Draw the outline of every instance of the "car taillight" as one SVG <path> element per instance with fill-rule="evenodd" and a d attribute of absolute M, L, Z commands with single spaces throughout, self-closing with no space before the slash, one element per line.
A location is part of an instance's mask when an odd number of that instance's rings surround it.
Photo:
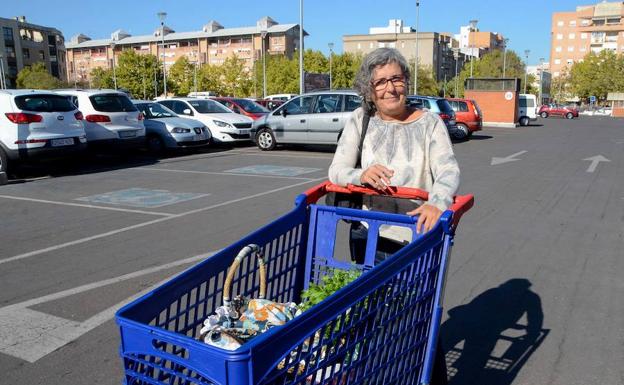
<path fill-rule="evenodd" d="M 26 124 L 40 122 L 42 121 L 42 117 L 41 115 L 25 113 L 6 113 L 7 118 L 12 122 L 16 124 Z"/>
<path fill-rule="evenodd" d="M 96 123 L 111 122 L 111 120 L 109 116 L 105 115 L 94 114 L 92 115 L 87 115 L 85 118 L 86 121 Z"/>
<path fill-rule="evenodd" d="M 144 116 L 143 113 L 140 112 L 138 115 L 138 120 L 140 121 L 144 120 Z"/>
<path fill-rule="evenodd" d="M 451 119 L 451 116 L 447 114 L 443 113 L 442 112 L 439 116 L 444 120 L 448 120 Z"/>
<path fill-rule="evenodd" d="M 83 120 L 84 118 L 83 114 L 81 114 L 83 113 L 79 111 L 74 114 L 76 120 Z"/>

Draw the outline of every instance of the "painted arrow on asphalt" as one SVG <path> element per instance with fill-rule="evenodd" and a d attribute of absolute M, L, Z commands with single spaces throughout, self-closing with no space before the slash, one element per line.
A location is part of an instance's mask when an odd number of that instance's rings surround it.
<path fill-rule="evenodd" d="M 592 161 L 591 162 L 586 172 L 591 173 L 593 173 L 596 169 L 600 161 L 601 162 L 610 162 L 610 160 L 601 155 L 598 155 L 591 157 L 582 160 L 590 161 Z"/>
<path fill-rule="evenodd" d="M 491 165 L 495 165 L 516 161 L 521 159 L 514 158 L 516 157 L 523 154 L 527 152 L 526 150 L 513 154 L 503 158 L 499 157 L 492 157 L 491 164 Z"/>

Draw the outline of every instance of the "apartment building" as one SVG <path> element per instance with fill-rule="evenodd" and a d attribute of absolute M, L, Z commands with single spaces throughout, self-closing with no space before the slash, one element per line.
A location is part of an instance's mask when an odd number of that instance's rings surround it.
<path fill-rule="evenodd" d="M 610 50 L 619 54 L 624 53 L 624 2 L 603 2 L 593 5 L 578 6 L 574 12 L 558 12 L 552 14 L 550 64 L 553 77 L 557 77 L 576 62 L 581 61 L 588 53 L 593 52 L 597 53 L 603 50 Z"/>
<path fill-rule="evenodd" d="M 4 74 L 4 79 L 7 88 L 16 88 L 17 73 L 25 67 L 38 62 L 43 62 L 47 68 L 50 74 L 62 80 L 66 80 L 66 55 L 63 36 L 61 32 L 54 28 L 29 23 L 23 15 L 12 19 L 0 18 L 0 27 L 2 34 L 0 41 L 0 74 Z"/>
<path fill-rule="evenodd" d="M 285 55 L 291 59 L 299 46 L 299 24 L 280 24 L 269 17 L 262 17 L 254 26 L 227 28 L 212 20 L 199 31 L 183 32 L 176 32 L 167 26 L 158 26 L 151 35 L 132 36 L 121 29 L 112 33 L 110 39 L 100 39 L 94 40 L 82 34 L 74 36 L 67 45 L 67 73 L 70 82 L 89 82 L 92 69 L 99 68 L 112 68 L 113 60 L 124 50 L 131 49 L 140 54 L 153 54 L 168 68 L 180 58 L 186 56 L 190 62 L 198 64 L 220 65 L 229 57 L 234 55 L 243 60 L 246 68 L 251 69 L 256 61 L 262 57 L 262 47 L 267 55 Z"/>
<path fill-rule="evenodd" d="M 460 33 L 453 36 L 458 41 L 460 50 L 463 54 L 477 58 L 479 58 L 483 55 L 494 50 L 502 50 L 504 46 L 504 38 L 502 34 L 495 32 L 481 31 L 475 26 L 468 25 L 460 27 Z"/>
<path fill-rule="evenodd" d="M 377 48 L 384 47 L 396 48 L 412 64 L 416 55 L 416 31 L 410 27 L 405 26 L 401 19 L 391 19 L 387 27 L 373 27 L 369 29 L 369 34 L 343 35 L 343 51 L 351 53 L 365 55 Z M 418 32 L 418 63 L 423 66 L 428 66 L 432 68 L 434 77 L 439 81 L 449 80 L 455 76 L 456 61 L 458 70 L 461 70 L 465 59 L 464 55 L 453 49 L 454 45 L 452 36 L 450 34 L 434 32 Z"/>

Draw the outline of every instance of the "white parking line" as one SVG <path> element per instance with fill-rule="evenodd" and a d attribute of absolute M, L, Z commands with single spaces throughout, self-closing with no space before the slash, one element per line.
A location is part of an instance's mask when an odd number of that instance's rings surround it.
<path fill-rule="evenodd" d="M 145 214 L 149 215 L 166 216 L 164 217 L 174 216 L 175 214 L 159 212 L 154 212 L 138 210 L 118 208 L 111 207 L 107 207 L 85 204 L 72 203 L 55 201 L 37 199 L 31 198 L 19 197 L 4 195 L 0 195 L 0 198 L 25 201 L 58 205 L 79 207 L 99 209 L 103 210 L 118 211 L 132 213 Z"/>
<path fill-rule="evenodd" d="M 326 154 L 329 156 L 315 156 L 295 155 L 279 154 L 257 153 L 246 152 L 242 152 L 238 155 L 253 156 L 276 157 L 296 158 L 313 159 L 333 159 L 333 154 Z"/>
<path fill-rule="evenodd" d="M 281 191 L 318 181 L 325 180 L 327 177 L 323 177 L 302 182 L 243 197 L 213 205 L 197 209 L 191 210 L 186 212 L 152 220 L 91 236 L 33 251 L 21 254 L 0 260 L 0 264 L 8 263 L 68 247 L 117 234 L 158 223 L 213 209 L 220 207 L 263 196 L 268 195 Z"/>
<path fill-rule="evenodd" d="M 190 170 L 170 169 L 150 167 L 138 167 L 133 169 L 145 170 L 150 171 L 162 171 L 167 172 L 188 173 L 195 174 L 218 175 L 239 176 L 254 177 L 267 178 L 290 179 L 303 180 L 310 181 L 315 179 L 310 178 L 285 176 L 267 175 L 241 173 L 221 172 L 199 171 Z"/>
<path fill-rule="evenodd" d="M 97 282 L 92 283 L 0 308 L 0 352 L 25 360 L 32 363 L 71 342 L 112 318 L 118 309 L 133 300 L 159 286 L 170 278 L 170 277 L 138 293 L 123 301 L 112 306 L 82 322 L 78 322 L 30 309 L 29 307 L 56 300 L 142 276 L 203 260 L 213 255 L 214 252 L 209 253 L 153 267 Z"/>

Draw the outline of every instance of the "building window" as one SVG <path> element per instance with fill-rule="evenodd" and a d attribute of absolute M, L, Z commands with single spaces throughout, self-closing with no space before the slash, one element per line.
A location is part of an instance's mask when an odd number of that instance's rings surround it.
<path fill-rule="evenodd" d="M 7 41 L 7 40 L 12 42 L 13 40 L 13 29 L 9 27 L 3 27 L 3 32 L 4 40 Z"/>
<path fill-rule="evenodd" d="M 586 19 L 582 20 L 581 19 L 581 24 L 582 26 L 586 26 L 590 25 L 590 20 Z"/>
<path fill-rule="evenodd" d="M 372 48 L 370 49 L 374 48 L 374 43 L 372 42 L 370 42 L 369 47 L 370 48 Z"/>
<path fill-rule="evenodd" d="M 587 48 L 586 50 L 586 47 L 581 47 L 580 50 L 580 52 L 586 52 Z"/>
<path fill-rule="evenodd" d="M 570 33 L 568 37 L 568 38 L 572 40 L 575 39 L 575 33 Z"/>
<path fill-rule="evenodd" d="M 557 65 L 561 64 L 561 60 L 560 59 L 556 59 L 555 58 L 554 63 Z"/>
<path fill-rule="evenodd" d="M 43 50 L 39 50 L 39 60 L 44 61 L 45 59 L 45 52 Z"/>
<path fill-rule="evenodd" d="M 563 34 L 560 33 L 556 35 L 556 39 L 558 40 L 562 40 L 563 38 Z"/>
<path fill-rule="evenodd" d="M 556 52 L 562 52 L 562 48 L 561 46 L 557 46 L 555 49 Z"/>
<path fill-rule="evenodd" d="M 577 23 L 576 24 L 576 20 L 573 20 L 569 21 L 569 26 L 571 27 L 575 27 Z"/>
<path fill-rule="evenodd" d="M 357 43 L 357 49 L 360 50 L 361 48 L 361 43 Z"/>
<path fill-rule="evenodd" d="M 557 77 L 561 74 L 557 71 L 556 71 L 553 73 L 554 77 Z"/>
<path fill-rule="evenodd" d="M 8 58 L 15 58 L 15 51 L 13 46 L 5 46 L 5 51 L 7 59 Z"/>
<path fill-rule="evenodd" d="M 567 51 L 570 52 L 574 52 L 574 46 L 568 46 Z"/>
<path fill-rule="evenodd" d="M 571 65 L 575 62 L 574 61 L 573 59 L 567 59 L 567 65 Z"/>
<path fill-rule="evenodd" d="M 557 21 L 557 26 L 560 27 L 564 26 L 564 22 L 562 21 Z"/>
<path fill-rule="evenodd" d="M 587 39 L 587 33 L 583 33 L 585 32 L 581 33 L 581 36 L 580 34 L 581 39 Z"/>
<path fill-rule="evenodd" d="M 30 59 L 30 52 L 28 48 L 23 48 L 22 50 L 23 54 L 23 58 L 26 59 Z"/>

